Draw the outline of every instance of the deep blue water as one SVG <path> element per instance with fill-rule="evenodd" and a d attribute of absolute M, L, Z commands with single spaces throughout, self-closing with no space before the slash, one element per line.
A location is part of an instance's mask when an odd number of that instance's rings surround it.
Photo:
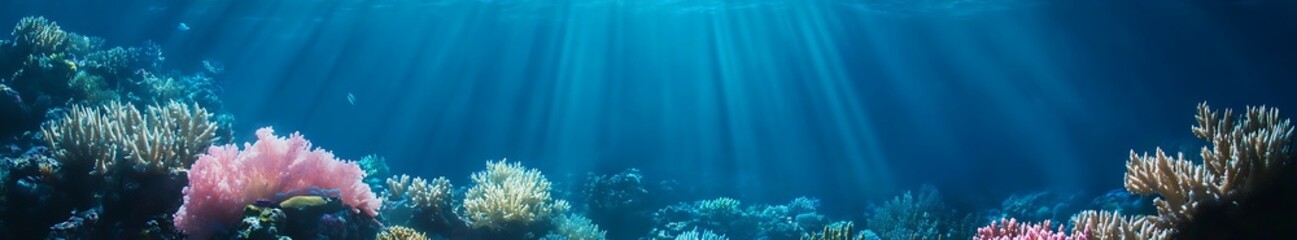
<path fill-rule="evenodd" d="M 632 167 L 642 169 L 651 181 L 675 179 L 696 192 L 689 199 L 729 196 L 753 202 L 780 203 L 797 196 L 820 197 L 833 215 L 859 215 L 867 205 L 925 183 L 937 185 L 955 205 L 994 206 L 1009 193 L 1045 190 L 1096 194 L 1119 187 L 1129 151 L 1147 152 L 1157 147 L 1193 150 L 1200 144 L 1189 132 L 1195 104 L 1205 101 L 1222 108 L 1266 105 L 1297 110 L 1297 3 L 1292 1 L 1160 0 L 1126 1 L 948 0 L 901 1 L 897 0 L 640 0 L 504 0 L 366 1 L 290 0 L 286 1 L 4 1 L 0 8 L 0 23 L 14 23 L 24 16 L 43 15 L 72 31 L 105 38 L 112 45 L 136 45 L 150 40 L 162 45 L 170 68 L 199 72 L 204 60 L 225 65 L 219 79 L 225 110 L 237 117 L 236 135 L 246 142 L 257 127 L 273 126 L 280 132 L 300 131 L 317 145 L 353 160 L 370 153 L 386 156 L 398 173 L 448 177 L 461 184 L 488 159 L 510 158 L 541 169 L 557 183 L 581 180 L 586 172 L 611 173 Z"/>

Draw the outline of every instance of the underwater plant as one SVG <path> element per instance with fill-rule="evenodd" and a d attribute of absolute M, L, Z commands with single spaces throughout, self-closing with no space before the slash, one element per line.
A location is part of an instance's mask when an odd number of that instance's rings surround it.
<path fill-rule="evenodd" d="M 294 133 L 285 138 L 276 136 L 272 128 L 266 127 L 256 131 L 258 139 L 255 143 L 247 143 L 241 152 L 236 145 L 229 145 L 213 147 L 193 164 L 188 173 L 190 184 L 184 190 L 184 203 L 174 215 L 176 227 L 192 238 L 205 239 L 222 230 L 220 226 L 230 226 L 237 223 L 245 206 L 262 201 L 280 202 L 296 196 L 317 195 L 316 190 L 324 190 L 323 194 L 338 198 L 354 212 L 359 212 L 372 217 L 377 215 L 381 202 L 363 181 L 364 173 L 357 164 L 335 158 L 333 154 L 323 149 L 315 148 L 299 133 Z"/>

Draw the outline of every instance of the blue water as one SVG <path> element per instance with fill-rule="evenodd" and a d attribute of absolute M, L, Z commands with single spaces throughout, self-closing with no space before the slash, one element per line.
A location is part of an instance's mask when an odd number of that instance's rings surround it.
<path fill-rule="evenodd" d="M 218 79 L 225 111 L 235 116 L 238 142 L 249 141 L 255 128 L 272 125 L 280 132 L 300 131 L 316 144 L 350 160 L 372 153 L 385 156 L 397 173 L 448 177 L 461 184 L 488 159 L 509 158 L 540 169 L 568 191 L 589 172 L 608 174 L 628 168 L 640 168 L 651 181 L 676 180 L 691 191 L 690 200 L 727 196 L 754 202 L 782 203 L 796 196 L 821 197 L 829 215 L 853 218 L 873 203 L 926 183 L 936 185 L 954 206 L 995 207 L 1008 194 L 1043 190 L 1097 194 L 1119 187 L 1129 151 L 1150 151 L 1156 147 L 1193 150 L 1201 145 L 1188 131 L 1197 102 L 1235 108 L 1256 104 L 1297 110 L 1297 2 L 1276 0 L 1145 0 L 1141 1 L 945 0 L 658 0 L 515 0 L 57 1 L 10 1 L 0 3 L 0 23 L 13 23 L 26 16 L 44 16 L 75 32 L 106 38 L 109 45 L 136 45 L 150 40 L 163 46 L 169 68 L 191 72 L 204 70 L 203 60 L 225 67 Z"/>

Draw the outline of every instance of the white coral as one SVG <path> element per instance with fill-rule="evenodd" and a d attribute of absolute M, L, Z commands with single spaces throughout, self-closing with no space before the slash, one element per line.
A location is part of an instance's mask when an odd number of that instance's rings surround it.
<path fill-rule="evenodd" d="M 565 201 L 551 199 L 551 184 L 537 169 L 526 169 L 519 163 L 509 163 L 504 160 L 496 162 L 488 162 L 486 171 L 474 173 L 471 177 L 475 185 L 467 191 L 463 207 L 464 211 L 463 218 L 473 228 L 487 228 L 499 230 L 517 226 L 525 226 L 551 218 L 566 211 L 571 206 Z"/>

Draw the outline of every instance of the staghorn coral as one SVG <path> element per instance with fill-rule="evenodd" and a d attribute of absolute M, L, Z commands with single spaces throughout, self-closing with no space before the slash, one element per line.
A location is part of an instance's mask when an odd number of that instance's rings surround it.
<path fill-rule="evenodd" d="M 159 174 L 176 173 L 183 171 L 196 160 L 201 152 L 220 139 L 217 134 L 221 129 L 210 120 L 211 114 L 201 107 L 172 101 L 167 104 L 150 106 L 142 112 L 134 106 L 113 101 L 101 107 L 74 106 L 66 117 L 49 122 L 42 127 L 46 143 L 53 152 L 54 157 L 67 165 L 92 168 L 96 174 L 104 175 L 115 169 L 119 163 L 127 163 L 128 168 L 136 171 Z"/>
<path fill-rule="evenodd" d="M 510 163 L 505 160 L 493 162 L 488 161 L 486 171 L 474 173 L 471 177 L 475 185 L 468 190 L 463 205 L 463 220 L 472 228 L 485 228 L 498 231 L 505 231 L 519 227 L 524 227 L 547 220 L 567 211 L 569 204 L 563 200 L 555 200 L 551 198 L 551 184 L 537 169 L 526 169 L 519 163 Z"/>
<path fill-rule="evenodd" d="M 174 214 L 176 227 L 193 238 L 206 239 L 222 229 L 218 227 L 238 223 L 242 207 L 264 200 L 278 201 L 295 196 L 308 195 L 314 189 L 324 189 L 339 198 L 356 212 L 375 217 L 382 201 L 375 197 L 368 186 L 362 182 L 365 173 L 354 163 L 335 158 L 331 152 L 313 147 L 301 134 L 295 133 L 285 138 L 274 135 L 273 129 L 268 127 L 257 130 L 258 141 L 246 144 L 242 152 L 234 145 L 211 147 L 207 154 L 201 155 L 188 172 L 189 184 L 184 190 L 184 205 Z"/>
<path fill-rule="evenodd" d="M 844 221 L 842 222 L 838 222 L 825 226 L 821 232 L 815 233 L 807 233 L 801 236 L 801 240 L 865 240 L 864 234 L 856 234 L 854 231 L 854 224 L 849 221 Z"/>
<path fill-rule="evenodd" d="M 741 203 L 740 201 L 726 197 L 721 197 L 716 199 L 700 201 L 697 205 L 697 211 L 702 215 L 722 219 L 737 218 L 745 214 L 744 210 L 740 207 Z"/>
<path fill-rule="evenodd" d="M 1132 239 L 1167 240 L 1172 239 L 1169 231 L 1155 226 L 1150 217 L 1130 217 L 1122 216 L 1114 212 L 1102 211 L 1084 211 L 1073 216 L 1071 221 L 1073 227 L 1072 236 L 1085 236 L 1090 239 Z"/>
<path fill-rule="evenodd" d="M 55 21 L 53 22 L 43 17 L 25 17 L 20 20 L 11 34 L 14 38 L 14 42 L 20 46 L 30 48 L 32 52 L 45 54 L 61 52 L 67 49 L 68 33 L 62 30 Z"/>
<path fill-rule="evenodd" d="M 441 177 L 433 179 L 431 183 L 422 178 L 414 177 L 413 179 L 407 175 L 401 175 L 388 178 L 387 182 L 389 189 L 389 199 L 409 199 L 408 204 L 412 207 L 432 210 L 434 212 L 438 212 L 449 209 L 450 205 L 452 187 L 448 179 Z"/>
<path fill-rule="evenodd" d="M 401 226 L 395 226 L 387 228 L 385 231 L 379 233 L 376 237 L 376 240 L 428 240 L 429 238 L 423 233 L 407 227 Z"/>
<path fill-rule="evenodd" d="M 999 221 L 992 222 L 989 226 L 977 229 L 977 235 L 972 239 L 977 240 L 1087 240 L 1088 238 L 1086 233 L 1070 235 L 1063 231 L 1063 227 L 1059 226 L 1056 230 L 1051 227 L 1051 223 L 1047 220 L 1039 224 L 1034 224 L 1020 223 L 1013 219 L 1002 219 Z"/>
<path fill-rule="evenodd" d="M 671 239 L 678 240 L 728 240 L 729 238 L 724 235 L 715 233 L 709 230 L 701 231 L 701 233 L 697 228 L 682 233 Z"/>
<path fill-rule="evenodd" d="M 607 239 L 606 235 L 606 231 L 600 230 L 599 226 L 595 224 L 589 219 L 579 215 L 571 214 L 565 214 L 554 218 L 553 223 L 554 228 L 549 235 L 541 238 L 551 240 L 600 240 Z"/>
<path fill-rule="evenodd" d="M 1194 135 L 1211 143 L 1201 149 L 1201 164 L 1185 159 L 1183 153 L 1170 156 L 1159 148 L 1154 155 L 1130 153 L 1130 160 L 1126 165 L 1125 186 L 1131 193 L 1159 196 L 1154 200 L 1158 214 L 1147 219 L 1159 232 L 1164 230 L 1174 232 L 1176 227 L 1199 220 L 1197 215 L 1206 207 L 1216 208 L 1222 205 L 1225 209 L 1217 211 L 1233 211 L 1230 206 L 1245 206 L 1248 196 L 1274 184 L 1278 179 L 1291 178 L 1293 163 L 1290 152 L 1293 129 L 1288 119 L 1280 119 L 1278 109 L 1262 107 L 1248 107 L 1247 112 L 1236 117 L 1227 109 L 1222 113 L 1212 110 L 1206 103 L 1198 104 L 1197 125 L 1192 128 Z"/>

